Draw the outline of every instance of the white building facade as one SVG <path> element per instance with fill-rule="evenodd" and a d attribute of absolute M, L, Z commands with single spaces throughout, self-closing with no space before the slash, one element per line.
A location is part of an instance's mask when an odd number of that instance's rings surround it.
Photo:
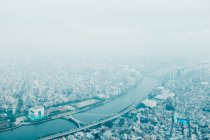
<path fill-rule="evenodd" d="M 40 106 L 36 106 L 38 107 L 33 107 L 29 109 L 29 116 L 38 117 L 44 116 L 44 107 Z"/>

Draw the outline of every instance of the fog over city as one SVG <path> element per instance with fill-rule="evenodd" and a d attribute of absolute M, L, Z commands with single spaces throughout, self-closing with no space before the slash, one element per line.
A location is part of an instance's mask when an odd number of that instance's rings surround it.
<path fill-rule="evenodd" d="M 162 0 L 134 0 L 130 1 L 122 0 L 111 0 L 103 1 L 91 0 L 87 1 L 51 0 L 42 0 L 37 1 L 31 0 L 27 1 L 21 0 L 17 1 L 13 0 L 2 0 L 0 3 L 0 16 L 1 20 L 0 25 L 0 41 L 1 55 L 6 55 L 14 57 L 24 56 L 47 57 L 51 55 L 62 56 L 66 55 L 69 56 L 75 55 L 76 56 L 101 56 L 110 54 L 114 55 L 119 54 L 126 54 L 131 55 L 138 54 L 149 57 L 152 55 L 158 56 L 177 57 L 202 57 L 207 56 L 210 52 L 209 41 L 210 33 L 210 1 L 206 0 L 178 0 L 174 1 Z"/>
<path fill-rule="evenodd" d="M 80 0 L 0 0 L 0 140 L 33 140 L 37 139 L 50 140 L 129 140 L 133 139 L 146 140 L 172 140 L 177 139 L 190 140 L 208 140 L 210 136 L 210 34 L 210 0 Z"/>

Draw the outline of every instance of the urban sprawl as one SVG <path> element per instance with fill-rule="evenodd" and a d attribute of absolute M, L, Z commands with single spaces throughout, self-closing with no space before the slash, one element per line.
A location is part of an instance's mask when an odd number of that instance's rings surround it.
<path fill-rule="evenodd" d="M 43 69 L 37 69 L 33 67 L 32 69 L 26 69 L 23 67 L 5 62 L 0 64 L 1 70 L 5 72 L 0 72 L 0 119 L 0 129 L 2 130 L 39 121 L 62 117 L 70 112 L 71 114 L 98 106 L 124 93 L 143 77 L 143 71 L 126 65 L 120 65 L 100 63 L 90 63 L 65 65 L 59 66 L 50 64 L 51 69 L 43 67 Z M 193 140 L 210 140 L 210 69 L 177 69 L 161 77 L 161 82 L 158 87 L 154 88 L 144 100 L 140 102 L 130 111 L 118 117 L 98 125 L 76 132 L 54 138 L 58 140 L 90 140 L 94 139 L 107 140 L 161 140 L 165 139 L 176 140 L 188 139 Z M 14 73 L 14 69 L 17 71 Z"/>

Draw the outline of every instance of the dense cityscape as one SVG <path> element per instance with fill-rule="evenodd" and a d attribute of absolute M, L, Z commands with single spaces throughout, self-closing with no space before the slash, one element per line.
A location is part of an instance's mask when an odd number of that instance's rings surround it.
<path fill-rule="evenodd" d="M 78 0 L 0 0 L 0 140 L 210 140 L 210 17 L 210 0 Z"/>
<path fill-rule="evenodd" d="M 26 125 L 38 124 L 60 118 L 69 122 L 73 122 L 79 127 L 64 134 L 60 133 L 59 136 L 52 137 L 52 139 L 63 140 L 84 139 L 95 139 L 114 140 L 122 139 L 126 140 L 133 139 L 155 140 L 170 139 L 188 139 L 195 140 L 197 139 L 208 140 L 210 136 L 210 105 L 209 103 L 210 99 L 209 94 L 210 90 L 209 86 L 210 80 L 209 67 L 201 69 L 200 66 L 192 66 L 194 69 L 182 68 L 174 68 L 161 76 L 158 73 L 159 84 L 149 92 L 146 98 L 138 99 L 138 103 L 133 105 L 126 110 L 121 111 L 114 116 L 108 116 L 107 120 L 100 119 L 97 121 L 84 124 L 78 119 L 71 116 L 71 115 L 90 110 L 108 104 L 126 93 L 131 89 L 136 86 L 140 79 L 144 78 L 147 74 L 144 72 L 149 70 L 142 66 L 135 68 L 130 67 L 127 65 L 114 65 L 94 62 L 86 65 L 83 62 L 82 67 L 78 65 L 73 65 L 69 66 L 69 71 L 63 71 L 62 75 L 55 72 L 61 71 L 62 66 L 54 68 L 50 71 L 42 70 L 49 79 L 46 80 L 37 74 L 39 69 L 26 72 L 22 75 L 14 74 L 14 77 L 11 77 L 13 66 L 6 63 L 0 64 L 3 68 L 7 65 L 7 73 L 1 73 L 2 78 L 1 81 L 2 85 L 1 90 L 2 94 L 1 98 L 1 114 L 0 127 L 2 132 L 11 130 Z M 151 65 L 149 69 L 158 69 L 163 66 L 171 67 L 167 64 Z M 36 137 L 38 138 L 45 139 L 45 135 Z M 11 82 L 3 83 L 6 78 L 11 78 L 6 80 Z M 66 129 L 61 131 L 66 133 Z M 47 135 L 51 136 L 52 132 Z M 64 75 L 69 78 L 62 77 Z"/>
<path fill-rule="evenodd" d="M 27 69 L 19 65 L 15 65 L 11 64 L 5 62 L 0 64 L 1 69 L 0 78 L 0 92 L 3 94 L 0 97 L 0 104 L 1 102 L 0 110 L 2 111 L 11 109 L 13 114 L 21 113 L 33 106 L 41 106 L 50 107 L 54 105 L 77 100 L 81 100 L 96 97 L 105 99 L 122 93 L 135 83 L 141 76 L 140 72 L 126 65 L 120 65 L 99 63 L 99 62 L 76 64 L 67 64 L 60 65 L 59 62 L 47 65 L 43 64 L 42 68 L 36 69 L 36 65 L 32 65 L 31 69 Z"/>
<path fill-rule="evenodd" d="M 126 140 L 135 139 L 154 140 L 171 139 L 169 140 L 181 139 L 179 140 L 185 139 L 198 140 L 196 139 L 209 140 L 210 136 L 210 99 L 209 94 L 210 90 L 209 86 L 210 78 L 209 72 L 197 71 L 191 71 L 190 73 L 184 72 L 179 71 L 176 75 L 174 80 L 171 76 L 165 76 L 161 85 L 165 87 L 157 87 L 149 94 L 148 98 L 143 101 L 136 108 L 124 115 L 114 120 L 105 123 L 98 126 L 63 137 L 56 139 L 63 140 L 81 139 L 79 140 L 88 139 L 117 140 L 121 139 Z"/>
<path fill-rule="evenodd" d="M 33 118 L 28 116 L 34 116 L 28 112 L 34 110 L 41 108 L 42 112 L 41 118 L 49 119 L 53 116 L 55 118 L 62 113 L 74 111 L 76 112 L 88 106 L 96 104 L 96 103 L 101 104 L 105 101 L 109 100 L 124 93 L 136 83 L 142 77 L 142 73 L 134 68 L 127 65 L 117 65 L 113 63 L 91 62 L 84 61 L 79 63 L 70 63 L 66 61 L 66 63 L 59 61 L 51 63 L 48 60 L 47 64 L 39 64 L 39 68 L 36 68 L 36 64 L 32 65 L 27 63 L 28 62 L 15 64 L 7 61 L 0 63 L 1 70 L 0 77 L 0 90 L 1 94 L 0 99 L 0 129 L 5 129 L 31 123 L 31 121 L 39 121 L 39 118 Z M 30 65 L 30 70 L 27 66 Z"/>

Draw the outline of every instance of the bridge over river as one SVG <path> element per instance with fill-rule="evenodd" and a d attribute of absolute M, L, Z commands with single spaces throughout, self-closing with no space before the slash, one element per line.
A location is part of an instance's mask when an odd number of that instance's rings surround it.
<path fill-rule="evenodd" d="M 81 128 L 80 123 L 85 123 L 81 121 L 77 119 L 76 119 L 70 115 L 67 118 L 72 120 L 76 122 L 76 124 L 77 122 L 79 126 L 80 127 L 72 130 L 71 130 L 59 133 L 53 135 L 47 136 L 43 138 L 38 139 L 41 140 L 48 140 L 58 138 L 64 136 L 66 136 L 70 134 L 84 130 L 104 123 L 117 118 L 129 112 L 135 108 L 139 103 L 140 101 L 133 104 L 124 110 L 107 118 L 101 120 L 90 124 L 88 124 L 82 127 Z"/>
<path fill-rule="evenodd" d="M 158 73 L 154 74 L 153 72 L 153 75 L 147 76 L 144 77 L 136 86 L 131 89 L 125 94 L 116 98 L 108 103 L 105 104 L 96 108 L 76 114 L 72 115 L 69 119 L 70 119 L 75 122 L 67 121 L 63 119 L 57 119 L 47 122 L 39 124 L 28 126 L 23 126 L 12 131 L 7 131 L 0 133 L 0 139 L 2 140 L 6 140 L 11 139 L 16 140 L 22 139 L 33 140 L 38 138 L 45 139 L 49 139 L 54 138 L 72 133 L 86 129 L 103 123 L 121 116 L 122 115 L 133 109 L 138 102 L 143 100 L 150 92 L 151 90 L 157 86 L 158 86 L 159 81 L 158 81 L 162 74 Z M 86 123 L 88 124 L 84 124 L 84 122 Z"/>
<path fill-rule="evenodd" d="M 70 112 L 68 115 L 62 117 L 62 118 L 67 120 L 72 121 L 75 123 L 76 123 L 76 124 L 80 129 L 80 127 L 88 124 L 89 123 L 83 122 L 81 121 L 72 116 Z"/>

